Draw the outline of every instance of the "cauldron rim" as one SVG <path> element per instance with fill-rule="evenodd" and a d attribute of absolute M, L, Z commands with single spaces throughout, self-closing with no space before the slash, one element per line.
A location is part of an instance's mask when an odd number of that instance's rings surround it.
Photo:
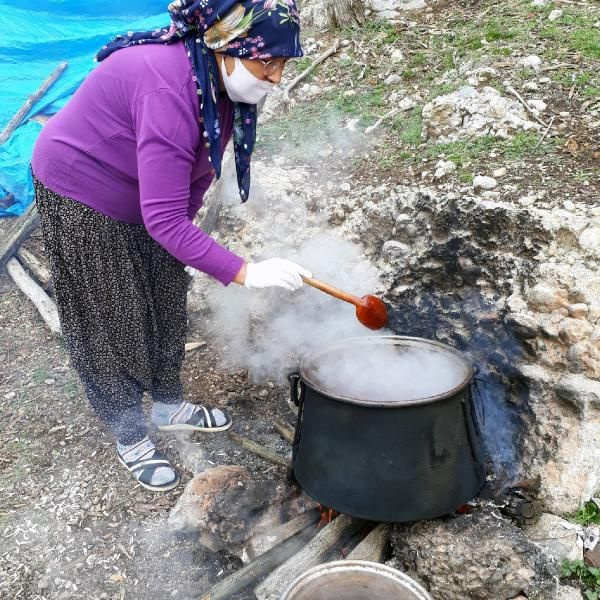
<path fill-rule="evenodd" d="M 302 381 L 312 389 L 332 400 L 350 404 L 368 407 L 387 408 L 397 409 L 407 407 L 421 406 L 438 402 L 453 397 L 469 386 L 473 379 L 475 372 L 474 365 L 464 354 L 452 347 L 435 340 L 409 336 L 386 335 L 384 336 L 366 336 L 346 338 L 305 354 L 301 359 L 298 374 Z M 465 375 L 460 383 L 447 391 L 437 395 L 407 400 L 390 401 L 370 400 L 363 398 L 355 398 L 336 394 L 325 388 L 311 378 L 307 365 L 309 361 L 314 362 L 316 358 L 340 347 L 358 342 L 363 343 L 378 344 L 382 343 L 407 346 L 432 347 L 438 350 L 454 356 L 464 367 Z"/>

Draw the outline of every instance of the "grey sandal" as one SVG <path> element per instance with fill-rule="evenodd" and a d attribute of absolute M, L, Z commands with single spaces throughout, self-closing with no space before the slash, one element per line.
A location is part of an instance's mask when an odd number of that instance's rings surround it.
<path fill-rule="evenodd" d="M 160 425 L 156 427 L 161 431 L 171 431 L 169 432 L 184 431 L 221 432 L 229 429 L 232 425 L 232 419 L 230 415 L 221 409 L 226 419 L 226 423 L 217 427 L 215 418 L 212 413 L 212 409 L 208 409 L 202 405 L 196 405 L 197 410 L 192 413 L 184 423 L 173 423 L 182 411 L 187 409 L 185 405 L 169 417 L 168 424 Z"/>
<path fill-rule="evenodd" d="M 180 478 L 173 468 L 169 461 L 158 449 L 154 448 L 152 453 L 148 452 L 137 459 L 127 462 L 117 450 L 117 455 L 120 463 L 131 473 L 141 486 L 149 490 L 162 492 L 171 490 L 179 484 Z M 159 485 L 155 485 L 151 484 L 152 477 L 155 471 L 158 467 L 168 467 L 174 470 L 175 476 L 175 480 Z"/>

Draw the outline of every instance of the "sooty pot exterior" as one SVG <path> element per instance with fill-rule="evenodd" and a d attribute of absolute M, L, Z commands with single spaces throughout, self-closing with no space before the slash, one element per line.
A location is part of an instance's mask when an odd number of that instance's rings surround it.
<path fill-rule="evenodd" d="M 473 417 L 470 381 L 447 397 L 432 402 L 388 407 L 360 405 L 341 401 L 315 388 L 300 374 L 292 374 L 290 378 L 293 399 L 300 405 L 291 475 L 309 495 L 319 503 L 351 516 L 373 521 L 402 522 L 433 518 L 448 514 L 477 495 L 485 483 L 485 470 L 481 454 L 481 448 Z"/>

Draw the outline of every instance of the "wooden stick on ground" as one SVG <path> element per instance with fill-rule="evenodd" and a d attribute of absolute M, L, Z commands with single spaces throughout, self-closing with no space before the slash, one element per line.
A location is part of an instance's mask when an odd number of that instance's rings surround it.
<path fill-rule="evenodd" d="M 236 593 L 250 585 L 259 578 L 277 567 L 282 563 L 295 555 L 305 544 L 314 532 L 315 524 L 311 524 L 300 532 L 284 541 L 258 557 L 245 567 L 235 572 L 217 584 L 198 600 L 228 600 Z"/>
<path fill-rule="evenodd" d="M 56 335 L 61 333 L 60 323 L 56 306 L 41 287 L 27 274 L 16 258 L 11 258 L 7 263 L 6 267 L 9 274 L 24 294 L 31 300 L 50 329 Z"/>
<path fill-rule="evenodd" d="M 339 47 L 340 41 L 336 40 L 332 46 L 328 50 L 323 53 L 306 69 L 290 82 L 290 83 L 284 91 L 283 98 L 286 103 L 291 103 L 291 99 L 289 95 L 291 91 L 295 86 L 312 72 L 316 67 L 338 51 Z"/>
<path fill-rule="evenodd" d="M 286 423 L 282 421 L 276 420 L 273 423 L 273 427 L 281 436 L 283 438 L 290 443 L 293 443 L 295 435 L 294 429 Z"/>
<path fill-rule="evenodd" d="M 31 274 L 45 291 L 48 291 L 52 288 L 51 275 L 49 271 L 37 257 L 23 247 L 17 249 L 16 256 L 19 261 Z"/>
<path fill-rule="evenodd" d="M 390 527 L 388 523 L 381 523 L 371 531 L 356 547 L 347 557 L 348 560 L 362 560 L 380 562 L 385 558 Z"/>
<path fill-rule="evenodd" d="M 508 84 L 508 82 L 504 82 L 504 86 L 507 91 L 517 98 L 517 99 L 525 108 L 530 115 L 539 123 L 546 128 L 547 124 L 537 116 L 534 110 L 528 104 L 524 99 L 513 87 Z"/>
<path fill-rule="evenodd" d="M 17 249 L 38 224 L 39 218 L 35 204 L 36 203 L 32 203 L 25 213 L 21 217 L 17 218 L 5 235 L 0 240 L 0 271 Z"/>
<path fill-rule="evenodd" d="M 364 132 L 365 134 L 369 134 L 380 126 L 384 121 L 388 120 L 403 110 L 399 108 L 394 108 L 380 118 L 372 125 L 366 128 Z"/>
<path fill-rule="evenodd" d="M 233 432 L 229 432 L 229 437 L 241 446 L 260 457 L 269 461 L 281 467 L 288 468 L 290 464 L 289 460 L 281 455 L 251 440 Z"/>
<path fill-rule="evenodd" d="M 0 145 L 6 142 L 7 140 L 18 127 L 24 117 L 31 108 L 47 91 L 60 76 L 68 66 L 68 62 L 61 62 L 58 66 L 32 95 L 29 96 L 23 105 L 6 126 L 0 134 Z"/>
<path fill-rule="evenodd" d="M 537 149 L 542 143 L 546 137 L 552 125 L 555 118 L 554 114 L 551 118 L 549 123 L 546 129 L 534 148 L 535 149 Z"/>
<path fill-rule="evenodd" d="M 278 600 L 285 589 L 299 574 L 314 566 L 323 562 L 334 547 L 357 532 L 364 524 L 359 521 L 354 521 L 346 515 L 341 515 L 332 522 L 326 526 L 307 544 L 297 553 L 272 572 L 255 590 L 255 594 L 258 600 Z"/>

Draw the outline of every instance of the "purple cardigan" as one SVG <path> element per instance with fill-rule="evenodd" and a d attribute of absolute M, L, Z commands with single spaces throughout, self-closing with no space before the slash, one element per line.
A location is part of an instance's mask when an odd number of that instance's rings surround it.
<path fill-rule="evenodd" d="M 243 259 L 220 245 L 191 223 L 214 176 L 199 126 L 199 102 L 190 62 L 182 42 L 170 45 L 141 45 L 116 52 L 93 70 L 66 106 L 47 122 L 37 141 L 32 158 L 32 171 L 44 185 L 63 196 L 79 201 L 112 218 L 129 223 L 144 224 L 150 235 L 181 262 L 209 274 L 225 284 L 230 283 L 241 268 Z M 220 122 L 225 145 L 231 136 L 233 116 L 232 102 L 226 99 L 219 101 Z"/>

